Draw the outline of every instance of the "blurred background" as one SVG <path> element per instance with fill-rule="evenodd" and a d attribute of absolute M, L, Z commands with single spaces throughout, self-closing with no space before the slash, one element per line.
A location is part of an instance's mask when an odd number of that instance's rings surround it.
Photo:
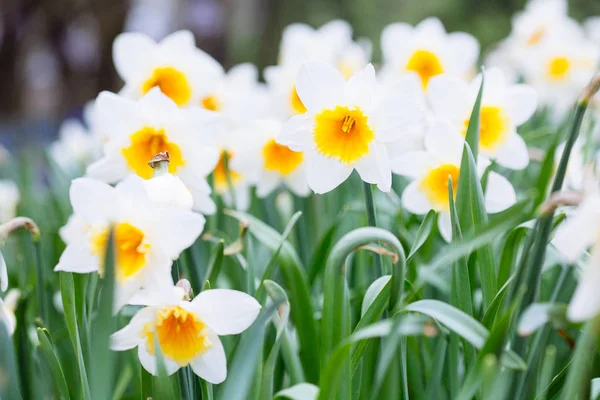
<path fill-rule="evenodd" d="M 58 126 L 64 118 L 81 114 L 82 106 L 103 90 L 119 91 L 121 84 L 112 64 L 111 49 L 115 36 L 123 31 L 141 31 L 158 40 L 173 31 L 184 28 L 194 31 L 199 46 L 227 67 L 247 61 L 257 64 L 261 69 L 265 66 L 275 64 L 282 30 L 291 22 L 304 22 L 316 27 L 332 19 L 342 18 L 352 23 L 355 37 L 368 37 L 373 43 L 373 59 L 376 64 L 380 60 L 379 41 L 382 28 L 389 23 L 401 21 L 413 24 L 429 16 L 438 16 L 449 31 L 465 31 L 477 36 L 484 52 L 508 34 L 512 15 L 523 8 L 526 0 L 138 0 L 0 0 L 0 143 L 11 150 L 29 143 L 49 142 L 55 138 Z M 600 0 L 569 0 L 570 15 L 579 20 L 592 15 L 600 15 Z"/>

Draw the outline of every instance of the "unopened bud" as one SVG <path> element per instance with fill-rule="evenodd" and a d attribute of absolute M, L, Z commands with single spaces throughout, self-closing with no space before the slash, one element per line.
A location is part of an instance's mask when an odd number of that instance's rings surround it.
<path fill-rule="evenodd" d="M 154 176 L 159 176 L 168 173 L 168 167 L 170 160 L 169 154 L 166 150 L 165 152 L 160 152 L 155 155 L 147 164 L 154 169 Z"/>
<path fill-rule="evenodd" d="M 0 226 L 0 242 L 4 239 L 11 233 L 17 230 L 21 229 L 25 229 L 29 231 L 34 242 L 38 242 L 40 235 L 40 231 L 37 225 L 34 221 L 29 218 L 25 217 L 16 217 Z"/>
<path fill-rule="evenodd" d="M 184 299 L 186 300 L 190 300 L 192 296 L 192 290 L 190 282 L 186 279 L 180 279 L 176 284 L 176 286 L 184 290 Z"/>

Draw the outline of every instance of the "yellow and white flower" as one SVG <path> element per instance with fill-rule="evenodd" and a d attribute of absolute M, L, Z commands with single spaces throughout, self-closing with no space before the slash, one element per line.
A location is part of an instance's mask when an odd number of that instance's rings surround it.
<path fill-rule="evenodd" d="M 6 222 L 12 219 L 16 216 L 17 207 L 20 200 L 20 192 L 17 185 L 14 181 L 10 180 L 0 180 L 0 223 Z"/>
<path fill-rule="evenodd" d="M 147 162 L 159 152 L 168 152 L 170 157 L 169 172 L 179 177 L 191 192 L 194 199 L 194 210 L 206 213 L 213 213 L 216 207 L 210 198 L 210 188 L 204 179 L 218 162 L 217 137 L 223 133 L 223 118 L 216 113 L 207 111 L 197 107 L 180 108 L 156 87 L 137 102 L 109 92 L 100 93 L 96 102 L 97 129 L 107 135 L 108 141 L 105 146 L 104 157 L 88 167 L 87 175 L 108 183 L 115 183 L 133 174 L 149 180 L 155 173 Z"/>
<path fill-rule="evenodd" d="M 4 299 L 0 298 L 0 324 L 4 324 L 6 328 L 9 335 L 12 336 L 16 328 L 17 320 L 16 321 L 15 311 L 21 294 L 20 290 L 16 289 L 11 289 L 6 295 Z"/>
<path fill-rule="evenodd" d="M 473 72 L 479 52 L 479 45 L 474 37 L 464 32 L 447 33 L 442 23 L 436 18 L 427 18 L 414 27 L 404 23 L 397 23 L 391 24 L 384 28 L 381 39 L 384 64 L 381 73 L 384 82 L 392 81 L 405 74 L 415 74 L 421 81 L 423 89 L 426 90 L 430 79 L 435 76 L 444 73 L 465 79 Z"/>
<path fill-rule="evenodd" d="M 600 298 L 598 290 L 598 285 L 600 281 L 600 239 L 598 227 L 600 223 L 600 191 L 596 179 L 584 180 L 584 199 L 571 216 L 558 228 L 552 243 L 568 262 L 575 263 L 587 249 L 592 245 L 591 257 L 583 268 L 578 285 L 572 298 L 567 311 L 568 318 L 573 321 L 581 321 L 591 318 L 600 312 Z"/>
<path fill-rule="evenodd" d="M 222 67 L 209 55 L 196 47 L 193 34 L 189 31 L 178 31 L 168 36 L 158 43 L 146 35 L 138 33 L 121 33 L 115 40 L 113 46 L 113 57 L 116 70 L 125 84 L 120 94 L 133 99 L 141 98 L 157 86 L 161 91 L 180 107 L 198 104 L 207 85 L 222 73 Z"/>
<path fill-rule="evenodd" d="M 370 65 L 346 81 L 337 70 L 322 61 L 315 60 L 304 63 L 298 74 L 297 85 L 299 96 L 308 111 L 287 121 L 277 139 L 277 143 L 288 146 L 293 151 L 303 152 L 306 159 L 307 177 L 310 188 L 317 193 L 325 193 L 332 190 L 348 178 L 355 168 L 364 182 L 377 184 L 382 191 L 389 191 L 391 186 L 390 156 L 385 144 L 399 140 L 424 118 L 424 111 L 418 102 L 406 97 L 383 97 L 377 91 L 374 67 Z"/>
<path fill-rule="evenodd" d="M 239 291 L 223 289 L 204 290 L 191 301 L 184 300 L 184 291 L 178 287 L 172 287 L 168 293 L 151 293 L 136 296 L 135 303 L 147 306 L 136 313 L 127 326 L 111 336 L 111 348 L 119 352 L 137 347 L 139 359 L 143 367 L 153 375 L 157 374 L 156 342 L 160 347 L 167 373 L 171 375 L 181 368 L 189 365 L 196 375 L 213 384 L 218 384 L 224 381 L 227 375 L 226 355 L 219 336 L 238 334 L 250 327 L 257 317 L 261 307 L 255 299 L 247 294 Z"/>
<path fill-rule="evenodd" d="M 304 153 L 296 152 L 284 145 L 277 143 L 276 139 L 284 124 L 274 119 L 266 119 L 255 122 L 249 126 L 249 131 L 246 137 L 245 150 L 232 159 L 231 166 L 234 171 L 247 171 L 253 174 L 251 179 L 256 183 L 256 193 L 258 197 L 265 197 L 282 184 L 298 196 L 307 196 L 310 192 L 307 181 L 304 163 Z"/>
<path fill-rule="evenodd" d="M 425 139 L 425 150 L 408 152 L 391 161 L 393 172 L 407 177 L 413 181 L 405 189 L 402 195 L 402 203 L 407 210 L 415 214 L 424 214 L 432 209 L 439 212 L 438 225 L 440 232 L 446 241 L 450 241 L 452 237 L 451 223 L 449 209 L 448 178 L 452 176 L 453 193 L 456 195 L 460 173 L 460 168 L 464 144 L 464 140 L 459 131 L 449 122 L 438 118 Z M 487 188 L 485 194 L 485 206 L 488 213 L 500 212 L 515 203 L 516 195 L 512 186 L 506 178 L 492 171 L 488 174 Z M 490 163 L 481 156 L 478 164 L 480 175 Z"/>
<path fill-rule="evenodd" d="M 492 68 L 484 72 L 485 80 L 481 105 L 480 120 L 480 152 L 488 158 L 507 168 L 520 170 L 528 165 L 529 159 L 526 144 L 517 132 L 517 127 L 526 122 L 534 114 L 537 104 L 537 96 L 535 91 L 532 87 L 522 84 L 508 84 L 503 72 L 497 68 Z M 476 77 L 470 85 L 459 79 L 444 74 L 431 79 L 428 92 L 428 100 L 434 114 L 447 119 L 460 131 L 465 135 L 475 100 L 481 84 L 481 76 Z"/>
<path fill-rule="evenodd" d="M 115 272 L 117 286 L 115 305 L 117 310 L 123 306 L 135 292 L 142 288 L 148 289 L 165 286 L 172 286 L 171 269 L 172 261 L 178 258 L 179 254 L 196 240 L 203 229 L 205 220 L 202 215 L 183 209 L 168 207 L 159 207 L 151 201 L 140 178 L 133 176 L 114 187 L 88 178 L 79 178 L 73 181 L 70 191 L 70 198 L 76 217 L 72 218 L 78 225 L 80 236 L 67 235 L 67 247 L 61 256 L 55 271 L 66 271 L 79 273 L 102 272 L 103 262 L 110 230 L 113 229 L 115 241 Z"/>

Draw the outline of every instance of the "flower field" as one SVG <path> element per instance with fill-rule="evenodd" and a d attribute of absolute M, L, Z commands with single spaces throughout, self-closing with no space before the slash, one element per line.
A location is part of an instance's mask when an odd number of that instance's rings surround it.
<path fill-rule="evenodd" d="M 50 145 L 29 146 L 27 151 L 0 150 L 0 399 L 201 399 L 205 400 L 586 399 L 600 398 L 600 175 L 598 168 L 600 141 L 600 16 L 577 21 L 569 16 L 565 0 L 531 0 L 513 17 L 509 37 L 485 49 L 472 34 L 447 30 L 441 20 L 431 16 L 414 25 L 398 22 L 381 27 L 381 58 L 374 59 L 371 40 L 354 35 L 351 24 L 338 18 L 316 28 L 298 22 L 282 29 L 277 61 L 262 70 L 248 62 L 226 69 L 200 46 L 191 30 L 177 30 L 159 39 L 128 29 L 112 42 L 112 64 L 123 85 L 115 92 L 104 90 L 86 104 L 82 118 L 66 118 L 60 127 L 58 139 Z"/>

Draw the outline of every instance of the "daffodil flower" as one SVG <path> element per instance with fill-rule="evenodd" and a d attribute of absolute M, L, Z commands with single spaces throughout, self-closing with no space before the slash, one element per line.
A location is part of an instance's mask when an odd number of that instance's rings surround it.
<path fill-rule="evenodd" d="M 103 144 L 94 136 L 90 132 L 79 120 L 72 118 L 64 121 L 59 128 L 59 139 L 51 144 L 49 149 L 50 155 L 55 163 L 59 165 L 64 170 L 68 172 L 79 172 L 100 156 Z"/>
<path fill-rule="evenodd" d="M 528 150 L 524 141 L 517 132 L 517 127 L 526 122 L 534 114 L 537 103 L 537 95 L 533 88 L 524 84 L 508 84 L 502 71 L 497 68 L 492 68 L 484 72 L 485 81 L 481 105 L 479 151 L 488 158 L 494 160 L 500 165 L 507 168 L 520 170 L 525 168 L 529 162 Z M 465 135 L 467 130 L 472 110 L 481 82 L 481 76 L 476 77 L 470 85 L 462 80 L 446 75 L 441 75 L 431 79 L 428 94 L 428 99 L 434 114 L 447 119 L 451 122 Z"/>
<path fill-rule="evenodd" d="M 96 102 L 97 129 L 107 135 L 108 141 L 105 146 L 105 156 L 87 168 L 87 176 L 109 183 L 116 183 L 133 174 L 149 180 L 155 173 L 147 162 L 159 152 L 168 152 L 170 157 L 168 169 L 170 173 L 179 177 L 191 192 L 194 199 L 194 210 L 209 214 L 214 212 L 216 208 L 209 196 L 210 188 L 205 179 L 218 161 L 217 138 L 222 134 L 224 127 L 222 117 L 215 113 L 198 108 L 180 108 L 157 88 L 151 90 L 137 102 L 109 92 L 101 92 Z"/>
<path fill-rule="evenodd" d="M 121 33 L 115 40 L 113 46 L 113 57 L 116 70 L 125 84 L 120 94 L 133 99 L 141 98 L 154 88 L 158 88 L 178 106 L 197 106 L 201 99 L 201 93 L 206 89 L 205 85 L 210 82 L 222 72 L 222 67 L 210 55 L 196 48 L 193 34 L 189 31 L 178 31 L 168 36 L 158 43 L 147 36 L 139 33 Z"/>
<path fill-rule="evenodd" d="M 298 94 L 307 111 L 288 120 L 277 139 L 277 143 L 288 146 L 292 151 L 303 152 L 306 159 L 307 177 L 310 188 L 317 193 L 325 193 L 332 190 L 348 178 L 355 168 L 364 182 L 377 184 L 382 191 L 389 191 L 391 186 L 390 156 L 385 144 L 394 142 L 411 133 L 411 129 L 421 122 L 424 117 L 424 110 L 418 102 L 411 98 L 402 97 L 402 92 L 395 96 L 384 97 L 378 94 L 374 68 L 370 64 L 347 81 L 334 67 L 317 60 L 304 63 L 298 74 L 297 85 Z"/>
<path fill-rule="evenodd" d="M 457 192 L 464 141 L 458 130 L 446 120 L 438 119 L 425 139 L 425 150 L 407 152 L 392 161 L 392 168 L 393 172 L 407 177 L 413 181 L 404 190 L 402 197 L 402 204 L 409 211 L 415 214 L 424 214 L 432 209 L 439 212 L 438 227 L 444 239 L 450 242 L 452 235 L 449 207 L 448 178 L 452 178 L 453 192 L 455 196 Z M 490 172 L 488 176 L 487 187 L 485 194 L 485 205 L 487 212 L 494 213 L 504 210 L 516 202 L 516 194 L 510 182 L 502 176 L 494 172 Z M 483 172 L 490 163 L 481 156 L 478 163 L 479 174 Z"/>
<path fill-rule="evenodd" d="M 381 73 L 384 82 L 390 82 L 405 74 L 414 74 L 420 79 L 423 90 L 427 89 L 429 81 L 432 77 L 445 73 L 465 79 L 474 69 L 479 52 L 479 45 L 474 37 L 463 32 L 447 33 L 442 23 L 436 18 L 428 18 L 413 27 L 405 23 L 395 23 L 383 28 L 381 39 L 384 62 Z"/>
<path fill-rule="evenodd" d="M 61 256 L 55 271 L 66 271 L 78 273 L 102 272 L 105 253 L 110 230 L 114 231 L 115 249 L 115 275 L 117 284 L 115 306 L 117 310 L 125 304 L 133 294 L 141 288 L 153 288 L 165 286 L 172 287 L 171 268 L 173 260 L 177 259 L 182 251 L 194 243 L 202 231 L 205 221 L 202 215 L 184 209 L 159 207 L 151 201 L 140 179 L 132 177 L 119 184 L 114 188 L 104 183 L 87 178 L 79 178 L 73 181 L 70 190 L 70 198 L 76 217 L 71 231 L 61 231 L 67 238 L 67 247 Z M 80 236 L 75 236 L 72 232 L 77 232 Z"/>
<path fill-rule="evenodd" d="M 20 290 L 16 289 L 11 289 L 7 294 L 4 299 L 0 298 L 0 324 L 4 324 L 7 330 L 9 335 L 12 336 L 16 328 L 17 323 L 15 313 L 16 307 L 21 294 Z"/>
<path fill-rule="evenodd" d="M 595 179 L 584 179 L 584 199 L 577 208 L 557 230 L 552 243 L 568 262 L 573 263 L 579 259 L 586 249 L 592 246 L 591 257 L 583 268 L 578 285 L 568 307 L 567 314 L 568 318 L 573 321 L 581 321 L 591 318 L 600 312 L 600 296 L 598 290 L 598 284 L 600 280 L 600 247 L 599 242 L 600 238 L 598 228 L 600 221 L 600 190 Z"/>
<path fill-rule="evenodd" d="M 189 365 L 196 375 L 209 382 L 215 384 L 223 382 L 227 375 L 226 356 L 219 336 L 238 334 L 247 329 L 255 320 L 261 308 L 260 304 L 252 297 L 240 291 L 221 289 L 204 290 L 191 301 L 184 300 L 184 291 L 177 286 L 161 293 L 149 292 L 139 292 L 131 303 L 147 306 L 136 313 L 127 326 L 111 336 L 111 348 L 119 352 L 137 347 L 139 360 L 144 368 L 153 375 L 157 375 L 156 343 L 160 346 L 167 373 L 171 375 L 181 368 Z"/>
<path fill-rule="evenodd" d="M 304 154 L 300 152 L 296 152 L 284 145 L 277 143 L 276 139 L 284 124 L 274 119 L 257 120 L 249 126 L 249 133 L 244 144 L 245 149 L 233 158 L 231 162 L 231 169 L 238 171 L 246 171 L 256 183 L 256 195 L 262 198 L 267 196 L 282 184 L 295 194 L 299 196 L 307 196 L 310 192 L 306 176 Z"/>

